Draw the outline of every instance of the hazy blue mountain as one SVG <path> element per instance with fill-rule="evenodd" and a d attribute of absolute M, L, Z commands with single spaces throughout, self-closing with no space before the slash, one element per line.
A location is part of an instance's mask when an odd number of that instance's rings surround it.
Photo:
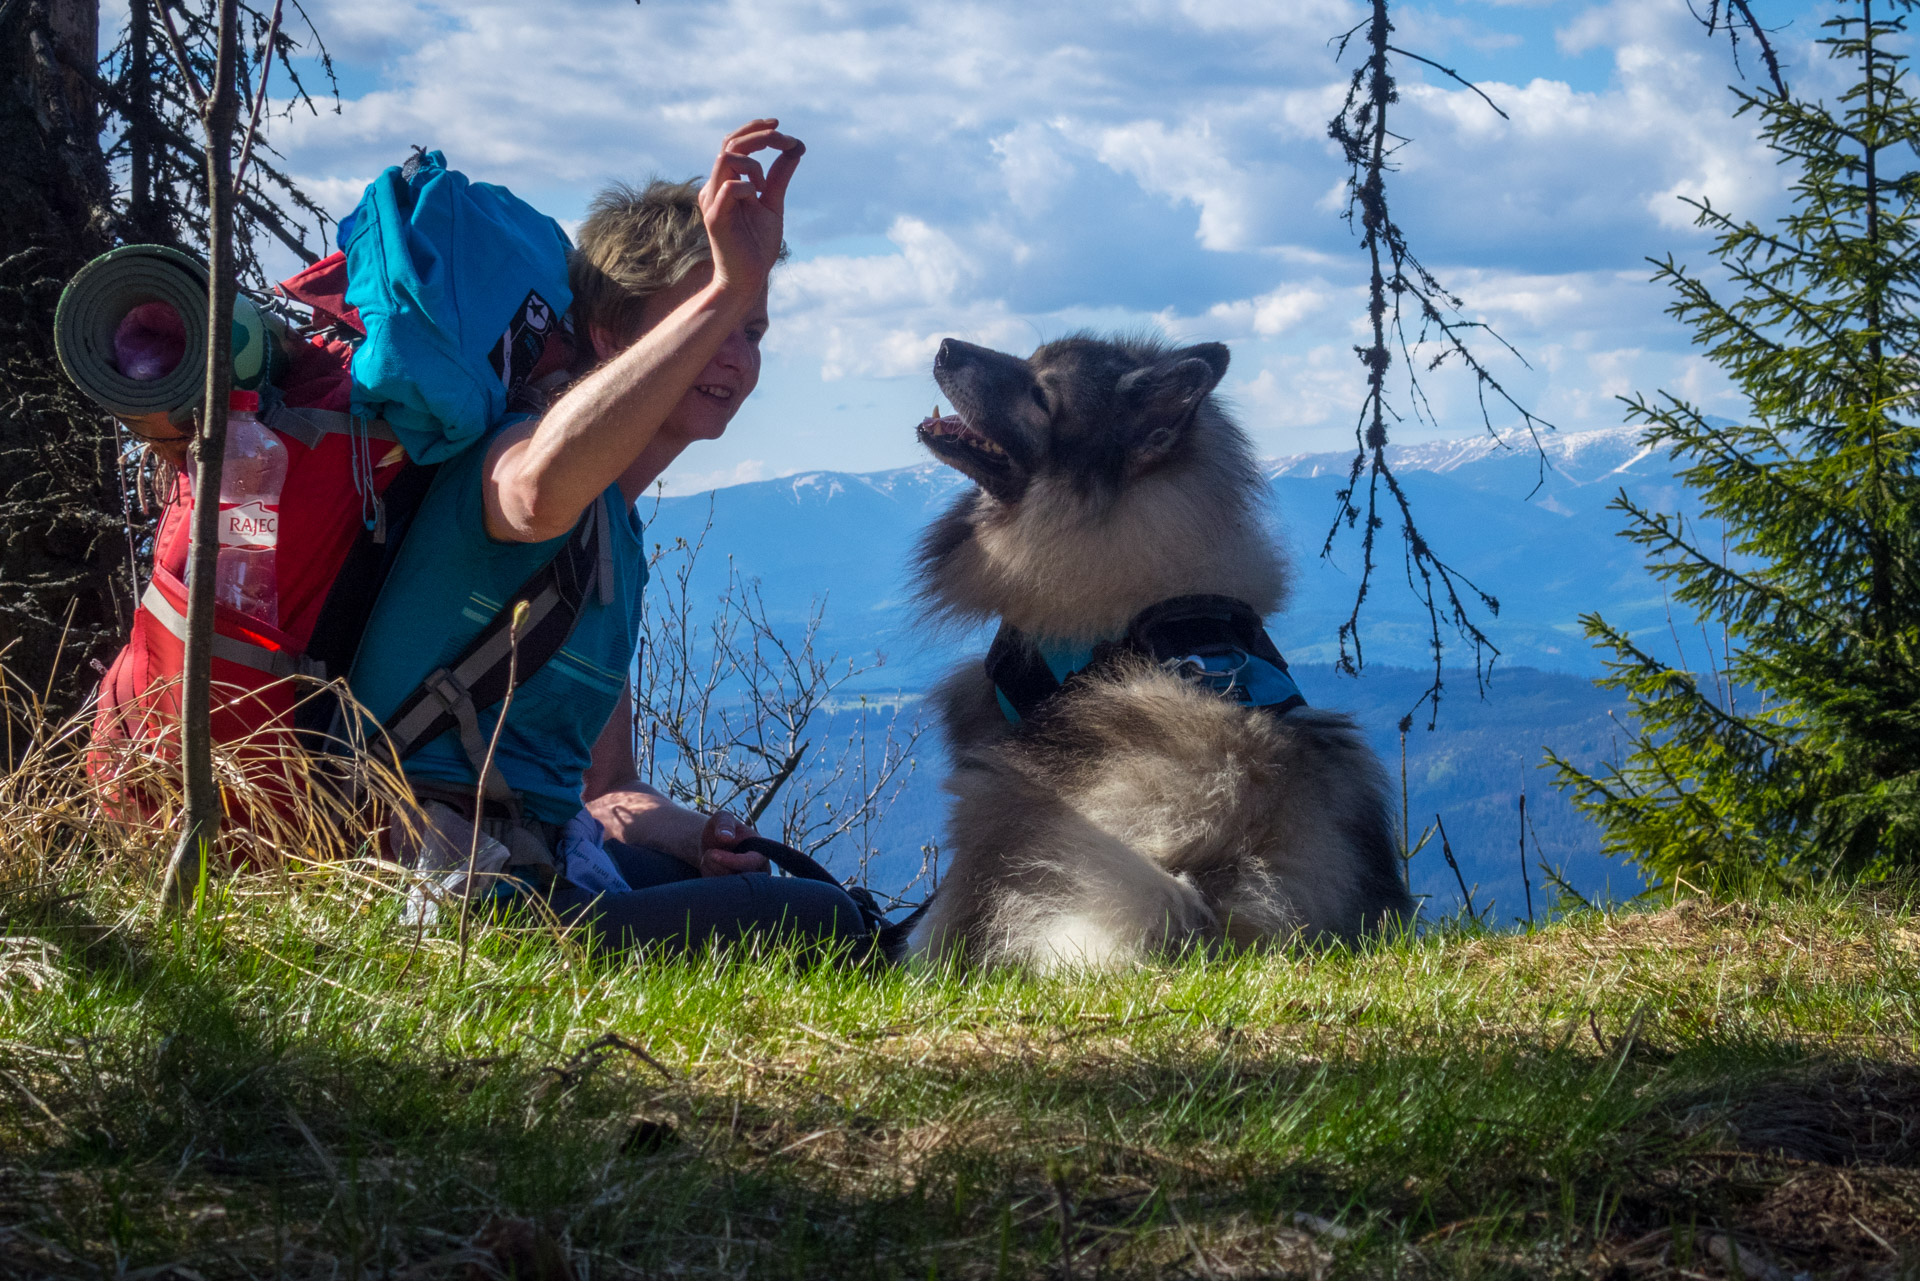
<path fill-rule="evenodd" d="M 1470 671 L 1450 671 L 1438 729 L 1428 732 L 1423 712 L 1408 740 L 1409 807 L 1415 834 L 1439 811 L 1478 905 L 1496 898 L 1501 919 L 1525 912 L 1515 802 L 1524 779 L 1534 830 L 1548 860 L 1585 894 L 1631 894 L 1638 879 L 1599 856 L 1597 836 L 1536 770 L 1544 744 L 1589 764 L 1612 751 L 1615 701 L 1589 684 L 1600 667 L 1576 620 L 1594 608 L 1630 630 L 1669 635 L 1665 598 L 1606 505 L 1622 489 L 1643 505 L 1685 511 L 1689 500 L 1666 459 L 1639 446 L 1637 428 L 1546 436 L 1539 452 L 1526 440 L 1475 439 L 1396 448 L 1389 454 L 1424 536 L 1456 570 L 1501 602 L 1482 624 L 1502 653 L 1483 701 Z M 861 661 L 886 660 L 851 687 L 887 694 L 922 692 L 957 660 L 984 649 L 984 637 L 929 631 L 914 619 L 910 562 L 919 533 L 967 484 L 951 469 L 932 464 L 867 474 L 815 472 L 642 505 L 650 544 L 668 548 L 662 568 L 675 563 L 674 540 L 706 541 L 691 578 L 694 605 L 719 599 L 730 565 L 758 583 L 768 611 L 782 625 L 801 624 L 817 599 L 825 602 L 817 648 Z M 1390 510 L 1362 629 L 1368 673 L 1358 681 L 1333 673 L 1337 628 L 1352 608 L 1359 554 L 1358 537 L 1344 530 L 1329 558 L 1318 556 L 1352 457 L 1343 453 L 1294 456 L 1267 462 L 1275 530 L 1291 552 L 1297 580 L 1291 605 L 1269 624 L 1312 703 L 1351 710 L 1398 770 L 1397 720 L 1415 703 L 1430 678 L 1425 608 L 1406 588 L 1397 515 Z M 939 749 L 930 741 L 914 780 L 886 824 L 874 880 L 885 885 L 917 866 L 920 845 L 940 834 Z M 1436 839 L 1414 862 L 1414 886 L 1449 911 L 1461 897 Z M 1448 667 L 1471 663 L 1471 650 L 1448 650 Z"/>

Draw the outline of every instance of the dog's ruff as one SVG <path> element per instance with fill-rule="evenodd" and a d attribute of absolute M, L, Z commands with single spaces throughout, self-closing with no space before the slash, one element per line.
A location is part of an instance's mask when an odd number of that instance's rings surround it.
<path fill-rule="evenodd" d="M 1227 701 L 1135 655 L 1079 676 L 1016 727 L 1009 725 L 977 660 L 953 673 L 935 696 L 956 765 L 950 777 L 949 871 L 908 941 L 908 954 L 1047 969 L 1114 966 L 1197 945 L 1356 937 L 1407 916 L 1411 906 L 1400 879 L 1384 771 L 1346 716 L 1305 707 L 1280 718 Z M 1007 621 L 1031 637 L 1081 645 L 1117 636 L 1140 610 L 1173 596 L 1234 596 L 1264 616 L 1284 598 L 1286 568 L 1266 528 L 1262 482 L 1247 442 L 1210 395 L 1228 359 L 1217 343 L 1175 351 L 1155 342 L 1077 337 L 1046 345 L 1027 360 L 945 342 L 935 372 L 958 417 L 924 423 L 920 434 L 935 454 L 979 482 L 928 530 L 919 554 L 923 599 L 934 619 Z"/>

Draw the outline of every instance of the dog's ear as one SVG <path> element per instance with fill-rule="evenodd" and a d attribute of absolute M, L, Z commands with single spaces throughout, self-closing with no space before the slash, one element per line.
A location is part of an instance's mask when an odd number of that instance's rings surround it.
<path fill-rule="evenodd" d="M 1129 461 L 1136 470 L 1153 465 L 1170 453 L 1189 427 L 1201 402 L 1217 385 L 1228 368 L 1229 350 L 1223 343 L 1204 343 L 1178 350 L 1162 360 L 1122 375 L 1117 387 L 1127 420 Z"/>

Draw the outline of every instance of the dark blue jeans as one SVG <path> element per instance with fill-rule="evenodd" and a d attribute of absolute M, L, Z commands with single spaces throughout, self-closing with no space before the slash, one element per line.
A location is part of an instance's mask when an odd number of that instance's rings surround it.
<path fill-rule="evenodd" d="M 594 928 L 602 947 L 621 950 L 654 946 L 670 951 L 693 950 L 711 943 L 733 942 L 753 936 L 827 944 L 844 943 L 855 956 L 863 954 L 870 941 L 855 903 L 841 888 L 821 882 L 762 874 L 703 877 L 687 864 L 660 851 L 608 839 L 605 848 L 632 889 L 628 893 L 596 895 L 569 885 L 554 890 L 551 905 L 565 921 Z"/>

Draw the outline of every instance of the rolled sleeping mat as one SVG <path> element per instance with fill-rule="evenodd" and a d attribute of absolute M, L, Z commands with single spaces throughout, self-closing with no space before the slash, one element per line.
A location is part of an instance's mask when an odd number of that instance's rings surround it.
<path fill-rule="evenodd" d="M 198 408 L 204 393 L 207 316 L 207 272 L 204 262 L 168 246 L 132 245 L 112 250 L 84 266 L 64 289 L 55 312 L 55 343 L 62 367 L 80 390 L 115 416 L 132 421 L 163 415 L 169 422 L 182 423 Z M 248 298 L 236 295 L 231 347 L 236 390 L 256 390 L 270 381 L 284 362 L 270 320 Z"/>

